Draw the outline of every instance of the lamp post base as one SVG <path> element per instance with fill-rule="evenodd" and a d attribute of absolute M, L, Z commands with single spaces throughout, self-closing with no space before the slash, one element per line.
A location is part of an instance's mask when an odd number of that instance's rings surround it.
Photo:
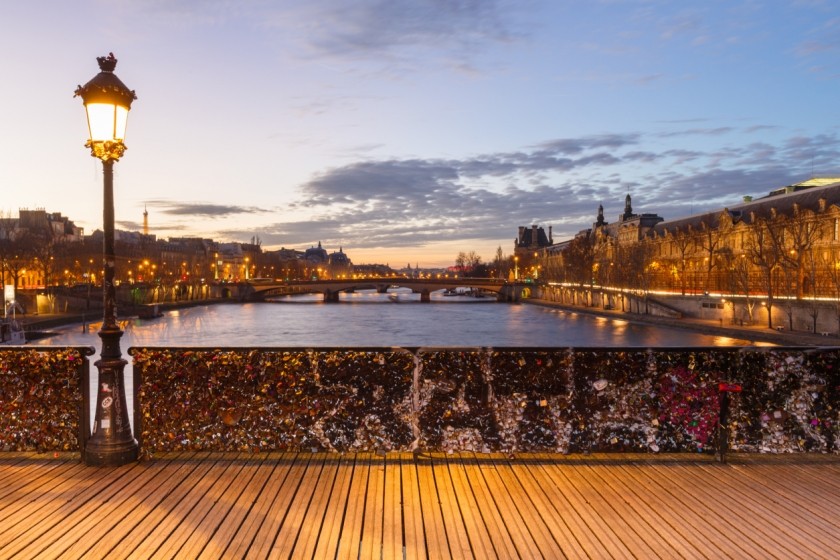
<path fill-rule="evenodd" d="M 93 432 L 84 449 L 84 460 L 87 465 L 102 466 L 120 466 L 136 461 L 139 455 L 139 446 L 133 435 L 129 421 L 124 384 L 124 368 L 127 362 L 121 358 L 112 354 L 115 348 L 118 354 L 119 337 L 123 334 L 118 330 L 103 330 L 99 333 L 103 341 L 103 357 L 94 364 L 99 370 L 98 391 Z"/>
<path fill-rule="evenodd" d="M 88 444 L 85 450 L 84 457 L 85 464 L 89 466 L 120 466 L 135 462 L 137 461 L 139 453 L 137 442 L 133 440 L 130 442 L 121 442 L 117 444 L 97 445 Z"/>

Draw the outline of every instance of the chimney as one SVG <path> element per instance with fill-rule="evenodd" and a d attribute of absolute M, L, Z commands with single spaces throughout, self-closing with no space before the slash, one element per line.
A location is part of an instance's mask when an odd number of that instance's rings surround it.
<path fill-rule="evenodd" d="M 552 245 L 553 245 L 552 226 L 549 226 L 549 244 Z"/>
<path fill-rule="evenodd" d="M 535 247 L 539 245 L 538 244 L 537 225 L 532 225 L 531 246 Z"/>

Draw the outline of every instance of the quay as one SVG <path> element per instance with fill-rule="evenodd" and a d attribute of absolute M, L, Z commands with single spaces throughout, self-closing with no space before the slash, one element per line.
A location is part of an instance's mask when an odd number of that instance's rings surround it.
<path fill-rule="evenodd" d="M 557 455 L 454 454 L 202 453 L 170 453 L 120 467 L 85 468 L 77 454 L 3 453 L 0 457 L 0 558 L 655 558 L 840 558 L 840 457 L 818 454 L 797 455 L 733 454 L 725 465 L 706 454 L 629 454 Z"/>

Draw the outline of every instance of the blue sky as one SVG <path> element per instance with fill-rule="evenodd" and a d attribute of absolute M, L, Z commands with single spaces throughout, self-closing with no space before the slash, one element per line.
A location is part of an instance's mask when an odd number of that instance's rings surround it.
<path fill-rule="evenodd" d="M 20 208 L 41 208 L 66 214 L 89 232 L 101 227 L 101 166 L 87 153 L 84 109 L 72 91 L 98 73 L 95 58 L 113 51 L 119 60 L 115 73 L 138 94 L 129 119 L 126 156 L 115 166 L 117 227 L 138 230 L 147 207 L 152 232 L 160 236 L 196 236 L 243 241 L 259 236 L 265 248 L 306 248 L 321 241 L 329 251 L 342 247 L 354 261 L 428 266 L 452 264 L 458 252 L 474 250 L 490 261 L 498 247 L 511 254 L 518 225 L 552 225 L 556 241 L 592 224 L 601 203 L 610 222 L 621 212 L 628 191 L 636 212 L 655 212 L 668 219 L 723 206 L 814 176 L 840 176 L 840 3 L 825 0 L 728 1 L 586 0 L 310 0 L 306 2 L 199 0 L 6 2 L 0 21 L 3 114 L 0 123 L 0 213 L 15 216 Z"/>

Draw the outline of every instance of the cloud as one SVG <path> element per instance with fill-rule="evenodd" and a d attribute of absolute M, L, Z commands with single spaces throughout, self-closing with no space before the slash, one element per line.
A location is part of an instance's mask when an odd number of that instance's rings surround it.
<path fill-rule="evenodd" d="M 497 0 L 357 0 L 344 2 L 316 1 L 313 7 L 323 23 L 310 28 L 310 42 L 317 50 L 343 58 L 374 54 L 381 55 L 418 47 L 434 46 L 461 51 L 470 51 L 484 42 L 510 42 L 519 35 L 511 27 L 510 10 Z"/>
<path fill-rule="evenodd" d="M 590 136 L 579 138 L 554 140 L 542 143 L 536 146 L 545 151 L 553 151 L 571 155 L 578 154 L 588 149 L 599 148 L 610 148 L 615 149 L 638 144 L 641 135 L 634 133 L 628 134 L 611 134 Z"/>
<path fill-rule="evenodd" d="M 246 213 L 263 213 L 268 211 L 255 207 L 246 207 L 234 205 L 227 205 L 204 203 L 189 203 L 165 200 L 150 200 L 145 202 L 148 206 L 155 207 L 165 214 L 180 216 L 197 216 L 217 218 Z"/>
<path fill-rule="evenodd" d="M 717 127 L 713 128 L 697 128 L 668 132 L 660 133 L 660 136 L 665 138 L 670 137 L 696 135 L 702 135 L 717 136 L 733 132 L 733 127 Z"/>

